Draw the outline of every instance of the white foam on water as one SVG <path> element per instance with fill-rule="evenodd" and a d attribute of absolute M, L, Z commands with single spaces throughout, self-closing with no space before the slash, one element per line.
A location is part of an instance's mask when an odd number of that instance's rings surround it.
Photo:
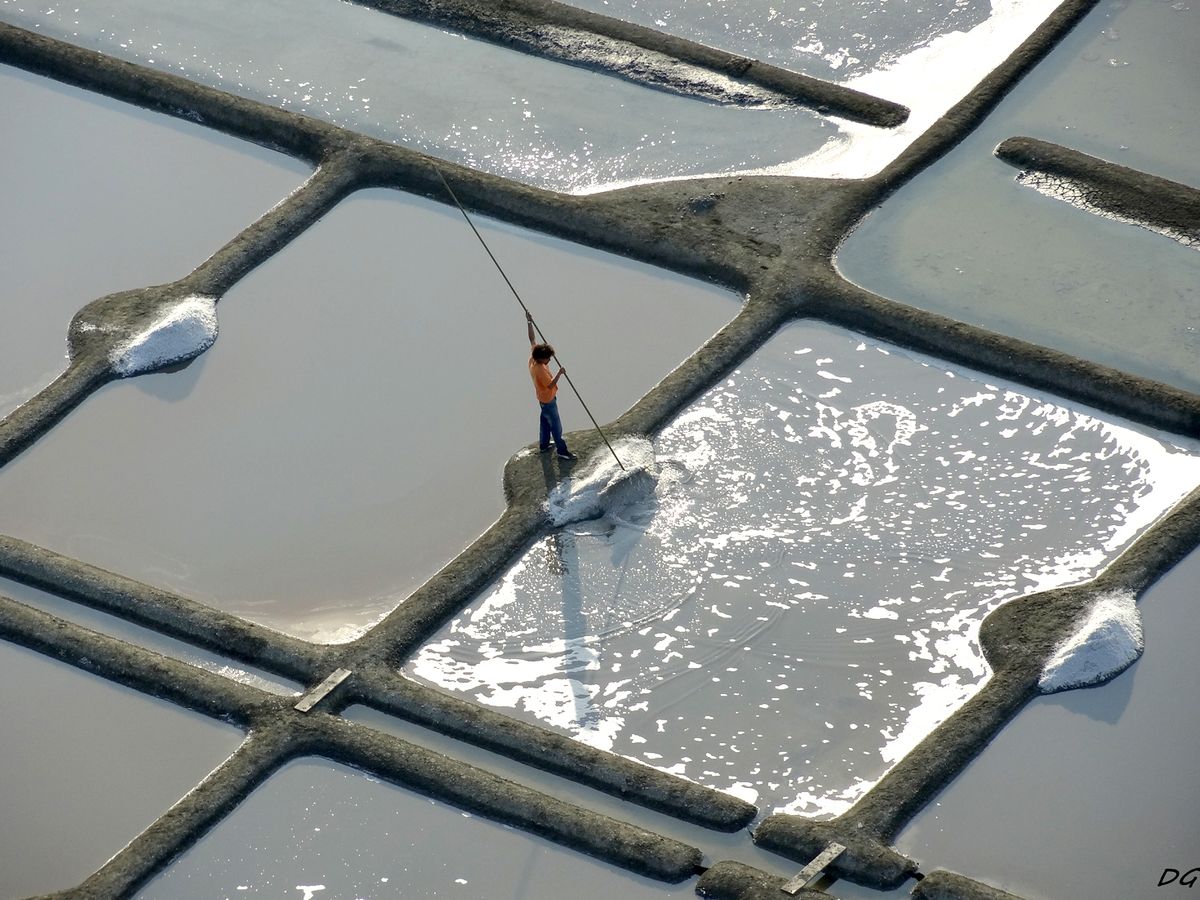
<path fill-rule="evenodd" d="M 1056 586 L 1087 581 L 1200 480 L 1200 449 L 1010 385 L 829 327 L 807 323 L 786 328 L 655 437 L 659 484 L 645 502 L 549 533 L 404 666 L 407 674 L 722 791 L 757 791 L 759 805 L 805 815 L 837 815 L 855 802 L 893 765 L 982 687 L 991 673 L 977 639 L 981 621 L 1000 604 Z M 611 471 L 583 467 L 564 495 L 596 512 Z M 686 466 L 687 481 L 671 485 L 673 459 Z"/>
<path fill-rule="evenodd" d="M 116 346 L 110 353 L 110 362 L 116 372 L 124 377 L 150 372 L 167 365 L 193 358 L 208 349 L 216 340 L 218 329 L 215 297 L 192 296 L 184 299 L 144 329 Z"/>
<path fill-rule="evenodd" d="M 1121 673 L 1142 655 L 1144 644 L 1141 618 L 1133 593 L 1126 591 L 1100 595 L 1086 621 L 1058 647 L 1055 654 L 1045 667 L 1039 681 L 1039 689 L 1046 694 L 1102 683 Z"/>
<path fill-rule="evenodd" d="M 646 438 L 626 437 L 612 443 L 612 452 L 606 447 L 599 448 L 580 468 L 579 474 L 568 477 L 552 490 L 547 500 L 547 507 L 553 524 L 557 527 L 597 518 L 609 514 L 619 515 L 631 506 L 652 497 L 658 485 L 660 472 L 653 446 Z"/>

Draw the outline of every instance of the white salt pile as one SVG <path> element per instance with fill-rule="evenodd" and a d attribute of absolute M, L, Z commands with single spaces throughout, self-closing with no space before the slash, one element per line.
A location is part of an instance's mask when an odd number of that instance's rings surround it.
<path fill-rule="evenodd" d="M 1117 675 L 1134 662 L 1143 653 L 1144 643 L 1140 614 L 1136 606 L 1134 593 L 1120 591 L 1099 596 L 1088 618 L 1077 631 L 1062 643 L 1044 669 L 1039 681 L 1039 688 L 1045 694 L 1102 683 Z"/>
<path fill-rule="evenodd" d="M 110 361 L 115 371 L 123 377 L 137 375 L 198 356 L 215 342 L 217 335 L 216 299 L 210 297 L 192 296 L 185 298 L 143 330 L 119 344 L 110 352 Z"/>
<path fill-rule="evenodd" d="M 626 437 L 613 441 L 613 450 L 620 459 L 620 466 L 607 447 L 601 447 L 573 474 L 554 488 L 546 501 L 552 523 L 558 527 L 607 515 L 618 514 L 637 504 L 651 499 L 659 483 L 660 471 L 651 441 L 638 437 Z"/>

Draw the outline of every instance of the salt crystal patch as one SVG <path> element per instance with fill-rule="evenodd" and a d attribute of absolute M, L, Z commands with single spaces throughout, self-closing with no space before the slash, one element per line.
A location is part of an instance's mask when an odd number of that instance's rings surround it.
<path fill-rule="evenodd" d="M 577 475 L 573 474 L 553 489 L 546 501 L 553 524 L 557 527 L 602 516 L 647 499 L 653 494 L 658 482 L 658 474 L 653 446 L 647 439 L 634 437 L 619 439 L 613 443 L 613 453 L 606 447 L 596 451 L 582 467 Z M 620 460 L 624 471 L 613 456 L 614 451 Z"/>
<path fill-rule="evenodd" d="M 1078 630 L 1061 644 L 1045 667 L 1039 680 L 1039 689 L 1044 693 L 1051 693 L 1100 683 L 1114 677 L 1134 662 L 1144 651 L 1144 641 L 1140 615 L 1132 591 L 1100 595 L 1088 618 Z"/>
<path fill-rule="evenodd" d="M 193 358 L 207 349 L 215 342 L 218 330 L 215 297 L 192 296 L 184 299 L 142 331 L 119 344 L 110 353 L 110 363 L 118 374 L 125 377 L 152 371 L 167 365 Z"/>

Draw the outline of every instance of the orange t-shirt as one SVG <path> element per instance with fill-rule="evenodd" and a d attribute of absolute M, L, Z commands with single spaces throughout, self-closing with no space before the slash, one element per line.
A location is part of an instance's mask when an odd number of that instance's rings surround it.
<path fill-rule="evenodd" d="M 553 383 L 553 377 L 550 372 L 548 363 L 541 363 L 530 357 L 528 364 L 530 373 L 535 386 L 538 402 L 542 404 L 548 403 L 555 399 L 558 390 L 557 385 Z"/>

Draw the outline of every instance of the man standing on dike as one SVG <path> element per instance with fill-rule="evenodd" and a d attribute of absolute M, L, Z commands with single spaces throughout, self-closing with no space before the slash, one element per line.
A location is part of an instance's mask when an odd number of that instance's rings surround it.
<path fill-rule="evenodd" d="M 532 315 L 526 310 L 527 330 L 531 353 L 528 365 L 540 407 L 540 431 L 539 448 L 541 452 L 548 452 L 552 438 L 559 458 L 569 460 L 577 459 L 569 450 L 562 433 L 562 425 L 557 406 L 558 381 L 566 372 L 560 363 L 558 373 L 552 376 L 549 369 L 549 362 L 554 356 L 554 351 L 550 344 L 536 342 Z"/>

